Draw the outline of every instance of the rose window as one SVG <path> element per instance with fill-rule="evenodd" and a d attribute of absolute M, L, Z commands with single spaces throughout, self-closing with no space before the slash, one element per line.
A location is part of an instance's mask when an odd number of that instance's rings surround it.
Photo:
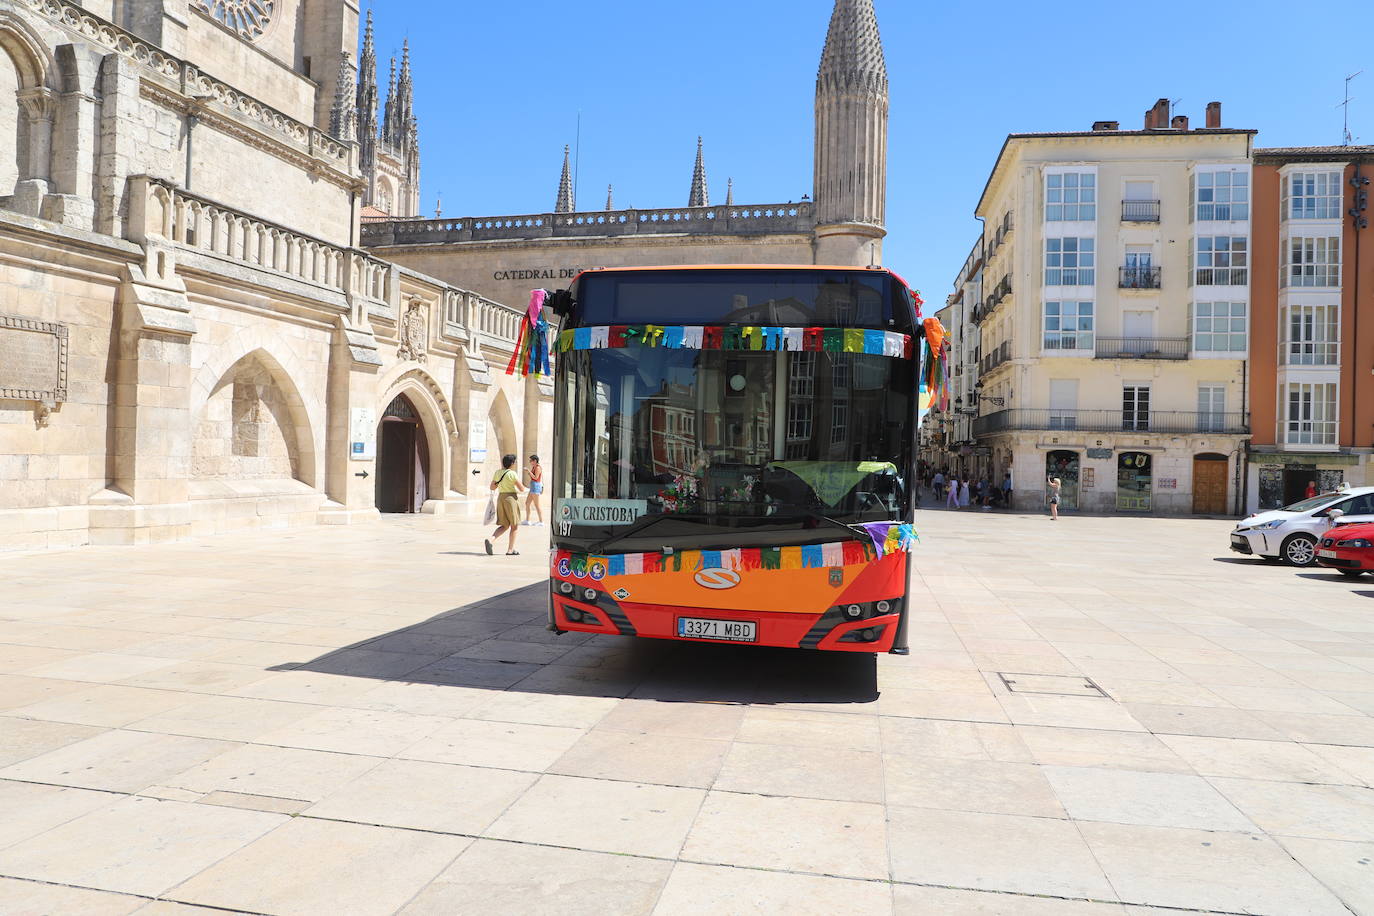
<path fill-rule="evenodd" d="M 276 0 L 198 0 L 198 5 L 205 10 L 215 19 L 250 41 L 264 34 L 271 22 L 275 11 Z"/>

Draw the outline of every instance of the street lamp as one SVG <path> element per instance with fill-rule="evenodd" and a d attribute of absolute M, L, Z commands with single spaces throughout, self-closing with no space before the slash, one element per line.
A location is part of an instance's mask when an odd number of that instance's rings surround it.
<path fill-rule="evenodd" d="M 997 407 L 1004 407 L 1006 402 L 1005 398 L 997 397 L 983 396 L 981 393 L 983 386 L 983 382 L 978 382 L 974 387 L 973 399 L 975 407 L 980 400 L 985 400 Z"/>

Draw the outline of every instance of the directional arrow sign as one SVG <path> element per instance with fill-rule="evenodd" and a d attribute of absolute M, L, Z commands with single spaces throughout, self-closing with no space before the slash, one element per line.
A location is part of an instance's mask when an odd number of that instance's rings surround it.
<path fill-rule="evenodd" d="M 366 479 L 369 475 L 365 469 L 364 471 L 355 473 L 355 477 L 360 477 Z"/>

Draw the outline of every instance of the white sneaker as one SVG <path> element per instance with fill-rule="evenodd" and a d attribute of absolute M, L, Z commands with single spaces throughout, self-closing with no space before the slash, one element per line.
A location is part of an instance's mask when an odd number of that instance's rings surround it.
<path fill-rule="evenodd" d="M 531 526 L 535 523 L 533 523 L 529 521 L 522 521 L 520 526 Z"/>

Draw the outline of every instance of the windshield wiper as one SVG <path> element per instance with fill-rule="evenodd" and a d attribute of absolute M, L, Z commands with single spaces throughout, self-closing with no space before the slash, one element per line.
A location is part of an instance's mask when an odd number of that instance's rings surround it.
<path fill-rule="evenodd" d="M 675 519 L 682 520 L 681 516 L 670 514 L 657 514 L 646 516 L 622 531 L 614 534 L 590 546 L 586 552 L 590 554 L 599 554 L 604 552 L 607 547 L 628 539 L 653 526 L 667 519 Z"/>

